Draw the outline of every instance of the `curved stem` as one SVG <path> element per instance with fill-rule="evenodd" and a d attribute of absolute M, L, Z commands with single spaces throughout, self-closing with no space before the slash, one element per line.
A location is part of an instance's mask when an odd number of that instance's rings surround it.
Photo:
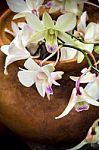
<path fill-rule="evenodd" d="M 95 45 L 99 44 L 99 43 L 91 43 L 90 41 L 90 43 L 83 41 L 80 39 L 76 37 L 70 33 L 66 32 L 68 35 L 69 35 L 73 38 L 80 41 L 81 42 L 85 44 L 95 44 Z"/>
<path fill-rule="evenodd" d="M 96 68 L 97 68 L 97 63 L 95 58 L 94 55 L 87 50 L 84 50 L 88 53 L 86 54 L 90 54 L 89 55 L 92 59 Z"/>
<path fill-rule="evenodd" d="M 55 67 L 57 63 L 58 63 L 59 57 L 59 49 L 57 52 L 57 58 L 54 64 Z"/>
<path fill-rule="evenodd" d="M 74 147 L 70 149 L 66 149 L 69 150 L 77 150 L 84 146 L 86 144 L 88 144 L 86 140 L 84 139 L 81 143 Z"/>
<path fill-rule="evenodd" d="M 57 53 L 56 52 L 60 51 L 58 50 L 63 46 L 59 46 L 55 51 L 55 52 L 52 53 L 41 62 L 40 64 L 42 67 L 42 64 L 48 60 L 53 56 Z"/>
<path fill-rule="evenodd" d="M 87 53 L 86 49 L 85 51 L 77 47 L 76 47 L 69 45 L 63 44 L 64 47 L 68 47 L 76 49 L 81 52 L 83 53 L 87 60 L 88 61 L 89 67 L 93 65 L 92 64 L 89 58 L 86 53 Z"/>

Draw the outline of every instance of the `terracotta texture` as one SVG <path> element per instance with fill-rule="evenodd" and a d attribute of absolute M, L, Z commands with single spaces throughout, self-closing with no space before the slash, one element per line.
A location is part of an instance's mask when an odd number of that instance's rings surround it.
<path fill-rule="evenodd" d="M 52 98 L 50 102 L 46 97 L 44 99 L 40 97 L 36 90 L 35 86 L 30 87 L 32 88 L 27 88 L 20 84 L 17 77 L 18 67 L 23 66 L 23 61 L 19 61 L 10 65 L 8 69 L 9 74 L 6 77 L 3 72 L 4 70 L 5 55 L 4 54 L 0 52 L 0 121 L 6 125 L 9 128 L 15 132 L 23 137 L 23 138 L 44 143 L 50 143 L 57 144 L 55 143 L 61 144 L 70 145 L 76 144 L 82 140 L 85 136 L 89 128 L 92 124 L 99 116 L 99 107 L 95 107 L 91 106 L 90 107 L 89 111 L 84 111 L 80 113 L 77 113 L 74 109 L 65 117 L 61 119 L 57 120 L 53 119 L 57 116 L 61 113 L 62 113 L 67 104 L 69 100 L 72 89 L 74 86 L 74 82 L 72 82 L 69 78 L 70 75 L 78 74 L 78 73 L 82 67 L 86 65 L 86 61 L 79 65 L 76 62 L 76 60 L 67 61 L 59 62 L 56 68 L 58 70 L 63 70 L 66 72 L 65 73 L 63 77 L 64 78 L 59 81 L 61 85 L 60 87 L 53 86 L 54 91 L 54 95 L 50 97 Z M 0 19 L 0 38 L 1 44 L 6 44 L 10 42 L 10 36 L 4 32 L 4 27 L 10 28 L 10 24 L 13 14 L 12 12 L 8 10 Z M 90 20 L 97 22 L 99 21 L 99 8 L 93 7 L 95 6 L 89 6 L 87 3 L 85 7 L 88 11 L 88 13 L 90 17 Z"/>

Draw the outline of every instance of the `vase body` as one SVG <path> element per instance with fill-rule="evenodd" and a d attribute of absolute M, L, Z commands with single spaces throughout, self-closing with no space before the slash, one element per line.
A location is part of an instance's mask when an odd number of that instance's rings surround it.
<path fill-rule="evenodd" d="M 56 70 L 63 70 L 64 72 L 63 78 L 58 82 L 62 85 L 59 87 L 53 86 L 54 92 L 49 102 L 47 98 L 42 98 L 37 92 L 35 86 L 27 88 L 20 84 L 17 77 L 18 68 L 23 66 L 24 61 L 19 61 L 12 64 L 7 68 L 9 73 L 6 77 L 4 74 L 4 69 L 5 55 L 0 52 L 0 121 L 13 131 L 18 134 L 23 138 L 43 143 L 57 144 L 74 145 L 81 141 L 85 136 L 89 128 L 96 119 L 99 118 L 99 107 L 90 106 L 89 110 L 78 113 L 73 109 L 68 115 L 61 119 L 55 120 L 55 117 L 62 113 L 68 103 L 72 90 L 74 86 L 74 82 L 69 79 L 69 75 L 75 75 L 79 74 L 81 69 L 86 65 L 86 61 L 78 65 L 75 60 L 65 61 L 59 62 L 56 67 Z M 0 19 L 0 30 L 1 34 L 0 37 L 1 45 L 10 43 L 11 37 L 4 32 L 4 28 L 11 29 L 10 25 L 13 14 L 9 9 Z M 99 9 L 92 5 L 90 7 L 87 3 L 85 6 L 88 11 L 90 21 L 99 22 Z"/>

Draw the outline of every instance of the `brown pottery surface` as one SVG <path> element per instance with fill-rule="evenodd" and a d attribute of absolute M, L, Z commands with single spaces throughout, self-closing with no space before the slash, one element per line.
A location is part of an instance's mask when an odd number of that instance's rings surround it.
<path fill-rule="evenodd" d="M 72 89 L 74 86 L 74 82 L 73 82 L 69 79 L 69 75 L 78 74 L 78 73 L 83 66 L 85 66 L 86 62 L 81 63 L 83 64 L 78 65 L 75 60 L 74 60 L 59 62 L 56 68 L 57 70 L 61 70 L 65 71 L 63 78 L 58 82 L 62 85 L 59 87 L 53 86 L 54 92 L 53 96 L 51 96 L 51 100 L 49 102 L 47 98 L 42 98 L 37 92 L 35 86 L 33 86 L 29 88 L 27 88 L 20 84 L 20 83 L 17 76 L 18 68 L 23 65 L 23 61 L 19 61 L 10 65 L 8 68 L 9 75 L 5 76 L 4 73 L 4 68 L 5 56 L 4 54 L 0 52 L 0 121 L 13 131 L 25 138 L 28 139 L 44 143 L 55 143 L 53 144 L 60 143 L 64 143 L 68 145 L 77 143 L 81 141 L 85 136 L 87 132 L 88 129 L 97 118 L 99 118 L 99 107 L 90 106 L 89 110 L 78 113 L 73 109 L 68 115 L 61 119 L 57 120 L 55 120 L 55 116 L 57 116 L 61 113 L 62 113 L 66 106 L 69 100 Z M 1 45 L 3 44 L 7 44 L 10 42 L 9 38 L 10 38 L 8 34 L 4 32 L 4 28 L 6 28 L 11 29 L 10 25 L 13 14 L 11 11 L 7 10 L 0 19 L 0 41 Z M 97 8 L 91 5 L 86 4 L 85 7 L 88 11 L 89 18 L 91 21 L 98 22 L 99 20 L 99 8 Z"/>

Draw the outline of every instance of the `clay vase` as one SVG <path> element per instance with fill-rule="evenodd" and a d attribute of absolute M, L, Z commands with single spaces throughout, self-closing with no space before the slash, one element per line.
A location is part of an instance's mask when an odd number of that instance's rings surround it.
<path fill-rule="evenodd" d="M 64 144 L 67 146 L 72 146 L 78 143 L 85 137 L 87 132 L 89 128 L 96 119 L 99 118 L 99 107 L 90 106 L 89 110 L 78 113 L 73 109 L 68 115 L 61 119 L 55 120 L 55 116 L 57 116 L 62 113 L 66 106 L 69 100 L 71 93 L 72 89 L 74 86 L 74 82 L 69 79 L 69 77 L 72 73 L 72 75 L 79 74 L 81 68 L 86 67 L 86 61 L 78 65 L 75 59 L 67 61 L 62 61 L 57 64 L 56 70 L 62 70 L 65 72 L 62 79 L 58 82 L 62 85 L 59 87 L 53 86 L 54 92 L 53 96 L 51 96 L 50 102 L 46 97 L 44 98 L 41 97 L 36 90 L 35 86 L 27 88 L 21 85 L 17 77 L 18 68 L 23 66 L 24 61 L 18 61 L 10 65 L 8 68 L 9 75 L 5 76 L 4 73 L 4 69 L 5 55 L 0 51 L 0 121 L 4 124 L 10 129 L 19 135 L 23 138 L 42 143 L 51 144 Z M 13 14 L 10 10 L 7 10 L 0 19 L 0 38 L 1 44 L 8 44 L 11 40 L 10 36 L 6 33 L 4 31 L 5 28 L 11 29 L 10 25 Z M 88 12 L 89 17 L 90 21 L 99 22 L 99 9 L 93 5 L 85 4 L 85 8 Z"/>

